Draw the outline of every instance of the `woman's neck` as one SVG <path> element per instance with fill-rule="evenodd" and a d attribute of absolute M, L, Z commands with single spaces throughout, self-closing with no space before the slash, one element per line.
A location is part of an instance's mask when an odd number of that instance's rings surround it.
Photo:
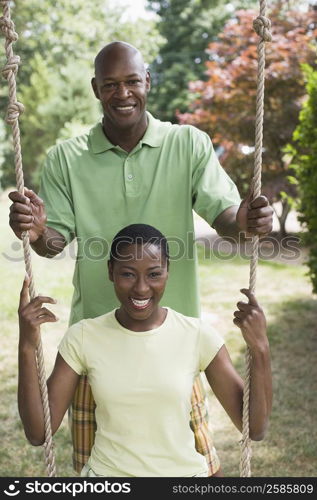
<path fill-rule="evenodd" d="M 117 321 L 125 328 L 135 332 L 139 332 L 151 330 L 157 328 L 162 325 L 166 317 L 167 313 L 167 309 L 162 307 L 158 307 L 158 309 L 152 313 L 149 318 L 139 320 L 131 317 L 127 313 L 121 306 L 115 313 Z"/>

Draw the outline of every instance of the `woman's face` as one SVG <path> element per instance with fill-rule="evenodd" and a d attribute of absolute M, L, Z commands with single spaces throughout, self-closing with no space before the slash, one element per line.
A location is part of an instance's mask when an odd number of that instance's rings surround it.
<path fill-rule="evenodd" d="M 127 319 L 132 320 L 141 321 L 155 319 L 158 312 L 160 299 L 162 298 L 168 276 L 167 260 L 162 254 L 160 247 L 152 244 L 135 244 L 124 246 L 120 248 L 120 259 L 109 263 L 109 279 L 113 282 L 116 295 L 121 304 L 120 311 L 124 314 Z"/>

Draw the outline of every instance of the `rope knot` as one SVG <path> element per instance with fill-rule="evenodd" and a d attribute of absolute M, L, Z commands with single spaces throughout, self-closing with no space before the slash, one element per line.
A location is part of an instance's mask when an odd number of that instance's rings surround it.
<path fill-rule="evenodd" d="M 258 16 L 253 22 L 253 27 L 257 34 L 266 42 L 271 42 L 272 40 L 272 35 L 270 31 L 271 26 L 271 22 L 270 19 L 264 16 Z"/>
<path fill-rule="evenodd" d="M 8 79 L 10 75 L 11 71 L 15 76 L 17 74 L 19 63 L 20 65 L 20 57 L 16 55 L 13 55 L 13 56 L 9 58 L 5 66 L 3 67 L 2 72 L 2 76 L 6 79 Z"/>
<path fill-rule="evenodd" d="M 6 117 L 6 123 L 12 125 L 18 120 L 19 116 L 23 113 L 25 108 L 24 108 L 23 104 L 17 101 L 12 103 L 8 105 Z"/>
<path fill-rule="evenodd" d="M 11 42 L 16 42 L 18 39 L 18 35 L 15 31 L 15 26 L 12 20 L 6 17 L 1 16 L 3 17 L 0 17 L 0 29 L 8 40 Z"/>

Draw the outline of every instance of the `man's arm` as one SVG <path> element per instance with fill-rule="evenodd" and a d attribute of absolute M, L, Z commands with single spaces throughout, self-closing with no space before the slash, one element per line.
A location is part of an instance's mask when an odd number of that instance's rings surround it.
<path fill-rule="evenodd" d="M 35 241 L 31 245 L 35 252 L 39 255 L 44 257 L 51 258 L 60 253 L 61 253 L 66 245 L 66 241 L 64 237 L 58 232 L 54 229 L 46 226 L 43 234 Z"/>
<path fill-rule="evenodd" d="M 265 196 L 260 196 L 253 200 L 251 190 L 242 202 L 236 186 L 220 164 L 210 139 L 208 135 L 192 127 L 190 128 L 193 138 L 192 148 L 193 152 L 190 160 L 192 165 L 192 206 L 195 212 L 212 225 L 220 236 L 233 238 L 238 241 L 254 234 L 264 235 L 271 232 L 273 224 L 273 210 Z"/>
<path fill-rule="evenodd" d="M 215 220 L 213 226 L 219 235 L 225 238 L 231 237 L 239 241 L 239 234 L 240 236 L 240 240 L 248 236 L 269 234 L 272 230 L 273 224 L 273 210 L 269 203 L 268 199 L 264 196 L 260 196 L 251 202 L 249 197 L 245 198 L 241 203 L 240 206 L 236 205 L 230 207 L 224 210 Z"/>
<path fill-rule="evenodd" d="M 16 191 L 10 193 L 9 197 L 13 203 L 10 208 L 9 222 L 12 229 L 18 238 L 21 239 L 23 231 L 28 231 L 31 245 L 38 255 L 51 258 L 60 253 L 66 245 L 66 241 L 63 235 L 46 225 L 47 220 L 44 202 L 31 190 L 26 188 L 23 195 Z"/>

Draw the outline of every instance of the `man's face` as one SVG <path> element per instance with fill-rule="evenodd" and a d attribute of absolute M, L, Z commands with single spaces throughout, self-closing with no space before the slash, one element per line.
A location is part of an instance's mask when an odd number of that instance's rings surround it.
<path fill-rule="evenodd" d="M 128 52 L 121 51 L 117 57 L 109 55 L 104 63 L 100 63 L 95 77 L 92 81 L 92 85 L 96 96 L 101 102 L 103 109 L 106 123 L 120 129 L 130 128 L 136 125 L 144 118 L 146 106 L 147 94 L 150 88 L 150 77 L 149 73 L 145 71 L 144 66 L 138 57 L 132 55 Z"/>

